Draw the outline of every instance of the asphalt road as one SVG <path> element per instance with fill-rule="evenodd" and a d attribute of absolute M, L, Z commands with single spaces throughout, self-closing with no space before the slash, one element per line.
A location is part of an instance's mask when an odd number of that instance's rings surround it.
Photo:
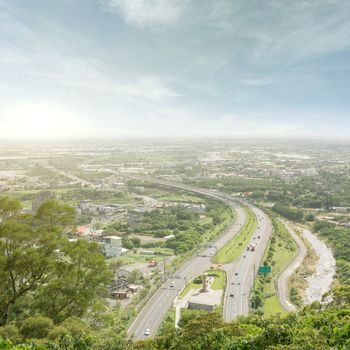
<path fill-rule="evenodd" d="M 245 203 L 250 206 L 257 218 L 258 222 L 255 234 L 249 244 L 257 243 L 255 252 L 249 252 L 245 251 L 237 262 L 229 265 L 226 269 L 228 273 L 228 288 L 225 296 L 224 311 L 224 316 L 225 320 L 229 321 L 240 315 L 248 314 L 249 310 L 249 295 L 255 279 L 255 275 L 263 257 L 266 246 L 272 231 L 271 224 L 267 216 L 259 209 Z M 173 304 L 175 298 L 186 284 L 186 282 L 210 268 L 211 264 L 212 248 L 209 248 L 203 255 L 194 257 L 185 265 L 173 274 L 181 279 L 174 279 L 175 285 L 174 290 L 170 286 L 171 280 L 164 283 L 161 287 L 151 298 L 138 315 L 128 331 L 128 335 L 134 335 L 136 339 L 144 339 L 150 336 L 154 336 L 159 328 L 167 312 Z M 236 211 L 236 218 L 234 223 L 215 243 L 217 250 L 221 249 L 224 245 L 238 233 L 244 224 L 246 219 L 244 211 L 239 207 L 235 203 L 230 196 L 220 193 L 186 185 L 173 183 L 169 181 L 145 177 L 132 176 L 134 178 L 154 182 L 167 186 L 181 189 L 206 195 L 226 202 L 234 206 Z M 146 329 L 149 330 L 149 336 L 144 334 Z M 228 295 L 234 294 L 233 298 Z M 259 240 L 256 236 L 260 236 Z"/>
<path fill-rule="evenodd" d="M 289 301 L 289 296 L 288 281 L 291 275 L 300 267 L 304 260 L 307 252 L 307 249 L 302 241 L 294 231 L 287 223 L 283 222 L 291 236 L 298 245 L 298 252 L 291 262 L 283 271 L 280 275 L 277 281 L 277 292 L 280 303 L 285 310 L 292 312 L 297 310 L 295 306 Z"/>
<path fill-rule="evenodd" d="M 149 329 L 149 336 L 155 336 L 162 322 L 168 311 L 172 306 L 175 298 L 185 286 L 187 282 L 208 269 L 212 266 L 211 259 L 215 252 L 215 247 L 219 250 L 240 231 L 245 222 L 246 217 L 243 209 L 236 204 L 232 203 L 235 209 L 236 213 L 235 221 L 223 235 L 216 240 L 209 243 L 210 247 L 206 248 L 198 255 L 193 257 L 187 262 L 177 271 L 173 274 L 174 278 L 169 279 L 165 282 L 162 285 L 146 304 L 140 312 L 129 329 L 128 332 L 129 336 L 134 335 L 136 339 L 143 339 L 148 337 L 144 335 L 146 329 Z M 171 282 L 175 283 L 174 289 L 170 286 Z"/>
<path fill-rule="evenodd" d="M 249 300 L 250 292 L 253 286 L 257 271 L 262 261 L 265 249 L 272 232 L 271 222 L 265 213 L 256 207 L 249 205 L 257 219 L 257 227 L 248 245 L 255 245 L 255 251 L 247 251 L 246 247 L 241 256 L 238 260 L 231 264 L 226 265 L 226 268 L 228 284 L 226 290 L 224 305 L 224 311 L 223 315 L 226 322 L 233 321 L 238 315 L 247 315 L 250 309 Z"/>

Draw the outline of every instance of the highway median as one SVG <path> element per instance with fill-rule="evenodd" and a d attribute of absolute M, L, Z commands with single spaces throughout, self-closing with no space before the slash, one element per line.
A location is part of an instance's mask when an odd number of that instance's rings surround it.
<path fill-rule="evenodd" d="M 220 264 L 226 264 L 231 262 L 237 259 L 242 254 L 248 243 L 252 237 L 256 229 L 257 225 L 257 220 L 255 215 L 249 207 L 244 208 L 246 216 L 246 221 L 244 225 L 237 235 L 230 240 L 222 249 L 220 249 L 213 259 L 213 263 Z"/>

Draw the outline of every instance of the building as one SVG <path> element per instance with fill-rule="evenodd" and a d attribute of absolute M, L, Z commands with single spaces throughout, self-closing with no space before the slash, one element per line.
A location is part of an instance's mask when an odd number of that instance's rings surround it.
<path fill-rule="evenodd" d="M 102 244 L 103 248 L 103 252 L 106 257 L 115 257 L 119 256 L 126 255 L 128 251 L 128 249 L 122 247 L 122 244 L 121 237 L 115 236 L 107 236 L 103 238 Z"/>
<path fill-rule="evenodd" d="M 196 213 L 201 213 L 205 211 L 206 210 L 206 206 L 203 204 L 192 204 L 194 205 L 190 205 L 188 208 L 191 212 Z"/>
<path fill-rule="evenodd" d="M 81 201 L 79 207 L 81 213 L 84 214 L 93 214 L 91 215 L 107 214 L 117 212 L 121 211 L 120 210 L 120 205 L 116 204 L 94 204 L 90 202 L 92 201 L 86 200 L 85 201 Z"/>

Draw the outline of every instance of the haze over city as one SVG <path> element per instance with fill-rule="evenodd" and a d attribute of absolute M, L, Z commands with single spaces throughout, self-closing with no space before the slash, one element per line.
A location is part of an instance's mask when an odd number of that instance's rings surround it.
<path fill-rule="evenodd" d="M 0 350 L 350 350 L 350 0 L 0 0 Z"/>
<path fill-rule="evenodd" d="M 274 1 L 188 0 L 73 0 L 47 1 L 0 0 L 0 137 L 4 139 L 31 138 L 105 138 L 159 136 L 188 136 L 299 137 L 350 139 L 349 102 L 350 74 L 350 2 L 343 0 Z"/>

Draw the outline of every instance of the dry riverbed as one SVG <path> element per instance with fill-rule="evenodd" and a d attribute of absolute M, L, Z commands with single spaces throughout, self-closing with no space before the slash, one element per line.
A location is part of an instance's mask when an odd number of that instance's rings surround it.
<path fill-rule="evenodd" d="M 336 267 L 336 262 L 334 258 L 333 254 L 330 248 L 328 248 L 326 244 L 314 234 L 307 230 L 302 229 L 302 234 L 305 239 L 310 243 L 316 253 L 318 257 L 315 268 L 315 273 L 307 278 L 308 287 L 305 292 L 304 301 L 305 304 L 310 304 L 315 301 L 322 301 L 322 295 L 329 291 L 331 287 L 335 273 Z"/>

